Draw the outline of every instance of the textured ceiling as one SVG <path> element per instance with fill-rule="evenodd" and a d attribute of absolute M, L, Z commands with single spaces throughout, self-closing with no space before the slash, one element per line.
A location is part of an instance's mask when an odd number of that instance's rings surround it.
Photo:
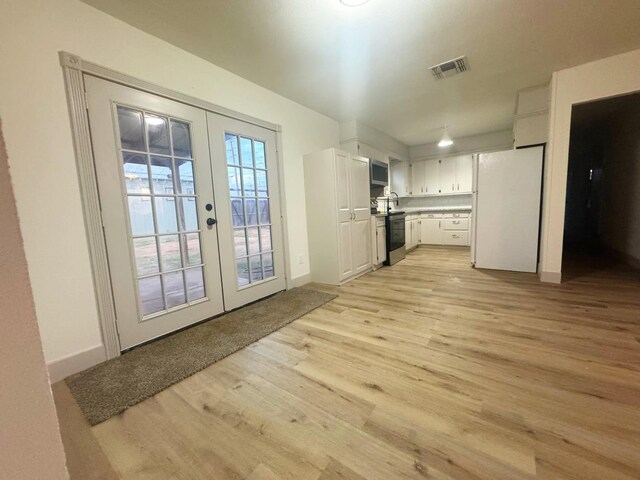
<path fill-rule="evenodd" d="M 336 0 L 83 0 L 88 4 L 258 84 L 339 121 L 358 119 L 389 134 L 410 146 L 437 140 L 441 125 L 449 125 L 452 136 L 462 136 L 511 128 L 517 90 L 549 81 L 553 71 L 640 47 L 640 0 L 373 0 L 361 7 L 346 7 Z M 469 72 L 441 81 L 432 78 L 428 66 L 466 54 L 471 67 Z"/>

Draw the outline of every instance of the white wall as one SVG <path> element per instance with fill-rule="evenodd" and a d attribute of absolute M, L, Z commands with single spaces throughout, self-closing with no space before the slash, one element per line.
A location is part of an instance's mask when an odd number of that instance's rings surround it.
<path fill-rule="evenodd" d="M 0 132 L 0 390 L 0 479 L 68 479 L 62 442 L 39 334 L 19 225 L 2 136 Z"/>
<path fill-rule="evenodd" d="M 543 217 L 541 237 L 541 277 L 543 281 L 559 282 L 561 278 L 565 203 L 572 105 L 640 90 L 640 49 L 614 56 L 554 73 L 551 82 L 551 103 L 549 129 L 549 141 L 547 147 L 547 158 L 545 164 L 545 186 L 543 206 Z"/>
<path fill-rule="evenodd" d="M 453 138 L 454 143 L 451 147 L 443 148 L 438 147 L 436 142 L 415 146 L 409 147 L 409 155 L 412 160 L 420 160 L 452 156 L 485 152 L 505 150 L 513 148 L 513 130 L 502 130 L 504 131 L 491 132 L 463 137 Z"/>
<path fill-rule="evenodd" d="M 50 362 L 90 349 L 102 343 L 97 315 L 62 73 L 58 59 L 58 50 L 71 52 L 87 60 L 201 99 L 253 116 L 282 125 L 285 186 L 293 278 L 309 274 L 302 155 L 336 145 L 339 140 L 339 127 L 337 122 L 299 105 L 130 26 L 76 0 L 3 0 L 0 18 L 0 116 L 3 120 L 18 209 L 46 359 Z"/>

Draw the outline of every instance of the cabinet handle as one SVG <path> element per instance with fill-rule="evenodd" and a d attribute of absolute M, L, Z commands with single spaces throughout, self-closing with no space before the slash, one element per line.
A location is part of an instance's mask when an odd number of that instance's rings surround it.
<path fill-rule="evenodd" d="M 455 220 L 451 222 L 454 224 L 458 224 L 461 222 L 459 220 Z"/>
<path fill-rule="evenodd" d="M 458 182 L 457 189 L 459 192 L 460 188 L 459 183 Z"/>
<path fill-rule="evenodd" d="M 455 185 L 453 183 L 452 185 L 452 191 L 456 190 L 455 189 Z"/>
<path fill-rule="evenodd" d="M 454 235 L 451 236 L 454 238 L 461 238 L 459 236 L 454 234 Z"/>

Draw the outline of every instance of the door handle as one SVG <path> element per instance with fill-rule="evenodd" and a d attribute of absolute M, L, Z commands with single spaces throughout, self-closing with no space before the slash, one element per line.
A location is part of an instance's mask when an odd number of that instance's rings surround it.
<path fill-rule="evenodd" d="M 213 218 L 207 218 L 206 222 L 208 226 L 212 226 L 216 224 L 217 222 L 217 220 Z"/>

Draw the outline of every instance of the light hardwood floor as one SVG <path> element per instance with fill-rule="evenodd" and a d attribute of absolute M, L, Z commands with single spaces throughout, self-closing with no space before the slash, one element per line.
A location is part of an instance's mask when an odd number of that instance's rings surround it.
<path fill-rule="evenodd" d="M 468 263 L 468 249 L 421 247 L 396 266 L 372 272 L 341 287 L 314 286 L 338 293 L 340 297 L 271 335 L 90 430 L 116 474 L 106 472 L 104 478 L 141 479 L 211 479 L 290 480 L 433 479 L 640 479 L 640 276 L 630 271 L 613 270 L 589 272 L 562 285 L 540 284 L 535 275 L 473 270 Z M 81 456 L 91 470 L 93 452 L 84 456 L 77 445 L 71 455 Z"/>

